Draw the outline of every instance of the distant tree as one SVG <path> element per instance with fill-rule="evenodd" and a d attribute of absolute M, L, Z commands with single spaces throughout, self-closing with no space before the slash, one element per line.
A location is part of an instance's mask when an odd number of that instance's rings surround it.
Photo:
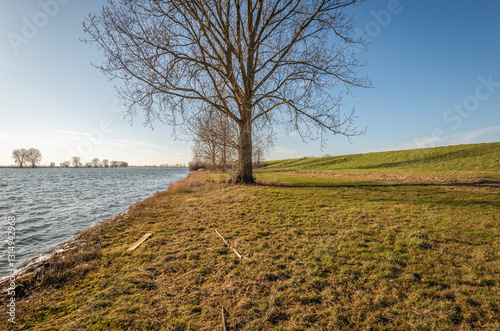
<path fill-rule="evenodd" d="M 121 161 L 120 161 L 118 166 L 121 167 L 128 167 L 129 166 L 127 162 Z"/>
<path fill-rule="evenodd" d="M 215 111 L 207 111 L 198 115 L 188 123 L 188 135 L 193 136 L 193 159 L 191 163 L 191 168 L 196 168 L 221 169 L 225 172 L 229 164 L 237 159 L 238 151 L 238 128 L 228 118 L 223 116 Z M 258 165 L 266 151 L 273 145 L 274 137 L 271 126 L 262 121 L 254 122 L 254 127 L 259 129 L 254 131 L 252 139 L 254 152 L 253 158 L 259 156 Z M 258 151 L 256 155 L 255 151 Z"/>
<path fill-rule="evenodd" d="M 88 162 L 84 165 L 89 168 L 93 166 L 92 162 Z"/>
<path fill-rule="evenodd" d="M 27 155 L 28 151 L 27 150 L 23 148 L 24 149 L 17 149 L 13 151 L 12 156 L 12 157 L 17 165 L 18 164 L 22 169 L 24 163 L 28 161 L 27 159 Z"/>
<path fill-rule="evenodd" d="M 40 163 L 42 159 L 42 155 L 40 151 L 38 149 L 34 148 L 31 148 L 27 150 L 27 152 L 26 157 L 28 162 L 30 162 L 33 168 L 38 164 Z"/>
<path fill-rule="evenodd" d="M 71 162 L 69 161 L 65 161 L 60 165 L 63 167 L 68 168 L 71 164 Z"/>
<path fill-rule="evenodd" d="M 79 167 L 81 160 L 81 158 L 76 156 L 74 158 L 73 156 L 72 163 L 74 167 Z"/>
<path fill-rule="evenodd" d="M 260 147 L 261 146 L 256 146 L 253 151 L 253 158 L 255 161 L 257 165 L 261 165 L 259 164 L 263 161 L 264 155 L 264 148 Z"/>
<path fill-rule="evenodd" d="M 236 125 L 226 117 L 213 109 L 202 112 L 189 121 L 188 128 L 188 132 L 193 138 L 193 154 L 196 160 L 192 160 L 195 164 L 201 161 L 207 166 L 212 169 L 220 168 L 225 171 L 229 162 L 233 160 L 238 148 L 238 129 Z"/>
<path fill-rule="evenodd" d="M 102 166 L 107 168 L 108 166 L 109 168 L 109 160 L 107 159 L 103 159 L 101 163 Z"/>
<path fill-rule="evenodd" d="M 98 167 L 100 164 L 100 160 L 98 158 L 94 158 L 92 161 L 92 165 L 95 167 Z"/>
<path fill-rule="evenodd" d="M 119 163 L 119 161 L 116 161 L 114 160 L 110 162 L 111 167 L 118 167 Z"/>
<path fill-rule="evenodd" d="M 54 168 L 56 166 L 55 162 L 51 162 L 50 165 L 51 168 Z"/>

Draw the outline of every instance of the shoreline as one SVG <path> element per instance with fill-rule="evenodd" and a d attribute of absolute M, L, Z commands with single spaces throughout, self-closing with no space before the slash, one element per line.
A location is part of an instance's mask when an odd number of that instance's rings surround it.
<path fill-rule="evenodd" d="M 103 224 L 116 218 L 125 216 L 133 206 L 153 196 L 157 193 L 166 191 L 172 185 L 176 182 L 185 179 L 187 176 L 169 183 L 169 185 L 161 191 L 157 191 L 152 194 L 133 202 L 129 205 L 123 207 L 123 209 L 117 211 L 113 214 L 104 218 L 103 218 L 92 225 L 77 232 L 70 238 L 41 253 L 40 254 L 29 259 L 16 266 L 16 279 L 20 279 L 35 272 L 45 262 L 56 255 L 63 256 L 66 251 L 74 249 L 78 244 L 77 240 L 81 234 L 94 228 L 98 228 Z M 4 290 L 3 287 L 7 285 L 9 280 L 11 277 L 11 270 L 6 265 L 5 270 L 5 274 L 0 279 L 0 289 Z M 139 167 L 142 168 L 160 168 L 158 167 Z M 44 169 L 51 168 L 49 167 L 38 167 Z M 19 169 L 28 169 L 25 167 L 21 168 L 15 167 Z M 174 169 L 186 169 L 178 167 Z M 80 168 L 84 170 L 88 168 Z M 173 169 L 171 166 L 169 169 Z"/>
<path fill-rule="evenodd" d="M 57 255 L 60 256 L 64 256 L 63 254 L 68 251 L 76 249 L 81 243 L 77 241 L 80 234 L 86 231 L 91 230 L 100 226 L 104 223 L 119 217 L 125 216 L 130 208 L 137 203 L 141 202 L 143 200 L 139 200 L 128 207 L 127 211 L 121 212 L 115 215 L 110 218 L 105 219 L 92 226 L 81 231 L 72 238 L 41 254 L 37 257 L 35 257 L 23 263 L 16 269 L 17 271 L 15 275 L 16 281 L 30 275 L 36 272 L 45 261 L 49 260 Z M 7 275 L 0 278 L 0 290 L 9 280 L 11 275 Z M 151 198 L 148 197 L 144 199 Z"/>
<path fill-rule="evenodd" d="M 1 194 L 2 205 L 5 215 L 16 215 L 16 241 L 17 249 L 8 250 L 7 240 L 3 243 L 5 260 L 2 264 L 2 271 L 0 275 L 0 287 L 11 276 L 12 260 L 18 275 L 22 275 L 26 268 L 31 269 L 33 265 L 42 263 L 58 250 L 62 249 L 82 232 L 127 212 L 133 204 L 150 197 L 159 191 L 164 191 L 174 182 L 187 176 L 189 170 L 181 168 L 135 168 L 123 171 L 117 170 L 102 171 L 88 170 L 78 171 L 67 179 L 63 172 L 47 170 L 47 175 L 54 179 L 54 183 L 50 183 L 46 176 L 30 175 L 23 171 L 5 170 L 3 185 L 8 187 Z M 41 184 L 31 190 L 30 185 L 40 179 Z M 7 261 L 8 252 L 13 252 L 16 257 Z M 131 182 L 130 178 L 142 180 L 140 182 Z M 17 180 L 25 184 L 17 186 Z M 77 190 L 72 189 L 73 184 L 78 186 Z M 49 187 L 51 191 L 42 191 Z"/>

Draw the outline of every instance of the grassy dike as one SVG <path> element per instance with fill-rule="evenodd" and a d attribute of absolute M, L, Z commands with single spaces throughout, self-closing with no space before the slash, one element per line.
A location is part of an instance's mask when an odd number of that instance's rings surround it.
<path fill-rule="evenodd" d="M 70 244 L 69 250 L 52 258 L 18 281 L 20 285 L 16 303 L 16 326 L 8 324 L 5 304 L 0 308 L 0 329 L 71 330 L 223 330 L 221 306 L 226 308 L 225 319 L 229 330 L 314 330 L 323 329 L 466 330 L 476 328 L 491 330 L 500 329 L 500 169 L 495 157 L 478 168 L 458 173 L 449 167 L 432 173 L 429 162 L 426 170 L 415 170 L 411 176 L 400 174 L 408 159 L 395 168 L 347 169 L 315 171 L 294 168 L 282 169 L 272 165 L 257 172 L 258 186 L 234 186 L 225 184 L 221 173 L 194 172 L 167 190 L 132 206 L 127 213 L 86 231 Z M 148 231 L 154 235 L 133 252 L 126 250 Z M 241 254 L 250 259 L 241 261 L 216 234 L 215 229 Z M 7 296 L 2 292 L 1 302 L 6 302 Z"/>

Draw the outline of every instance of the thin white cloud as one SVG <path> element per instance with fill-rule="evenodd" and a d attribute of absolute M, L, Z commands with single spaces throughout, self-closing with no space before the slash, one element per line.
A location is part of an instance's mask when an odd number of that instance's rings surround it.
<path fill-rule="evenodd" d="M 113 141 L 118 143 L 122 143 L 122 144 L 139 146 L 146 147 L 160 148 L 162 149 L 168 147 L 166 146 L 165 146 L 154 144 L 137 141 L 124 140 L 118 139 L 114 139 Z"/>
<path fill-rule="evenodd" d="M 483 136 L 497 132 L 500 132 L 500 125 L 496 126 L 488 127 L 472 131 L 452 134 L 448 136 L 438 137 L 428 136 L 415 139 L 413 142 L 408 142 L 402 145 L 404 149 L 410 149 L 431 147 L 435 147 L 439 146 L 448 145 L 469 144 L 478 142 L 478 138 Z"/>
<path fill-rule="evenodd" d="M 138 141 L 134 141 L 119 139 L 112 139 L 103 143 L 103 145 L 125 148 L 130 152 L 140 153 L 155 154 L 163 153 L 172 156 L 190 158 L 191 154 L 191 149 L 181 149 L 168 146 L 164 145 L 153 144 L 145 142 Z"/>
<path fill-rule="evenodd" d="M 81 140 L 83 136 L 83 138 L 93 138 L 93 136 L 91 133 L 72 131 L 55 130 L 52 132 L 60 134 L 64 139 L 69 140 Z"/>
<path fill-rule="evenodd" d="M 66 135 L 72 135 L 81 136 L 85 136 L 88 135 L 82 132 L 72 131 L 57 130 L 55 130 L 52 132 L 59 133 Z"/>
<path fill-rule="evenodd" d="M 273 148 L 272 153 L 276 153 L 281 154 L 292 156 L 296 155 L 298 152 L 298 151 L 290 149 L 288 149 L 282 146 L 275 146 L 277 147 Z"/>
<path fill-rule="evenodd" d="M 19 148 L 25 148 L 32 147 L 35 143 L 38 147 L 38 145 L 52 146 L 64 146 L 63 142 L 58 139 L 56 139 L 49 137 L 28 135 L 26 134 L 20 134 L 0 133 L 0 143 L 4 144 L 13 145 L 11 144 L 20 145 Z M 25 144 L 27 146 L 21 146 Z"/>
<path fill-rule="evenodd" d="M 403 149 L 412 149 L 423 148 L 439 146 L 445 143 L 446 143 L 447 139 L 430 136 L 417 138 L 412 142 L 408 142 L 403 144 Z"/>
<path fill-rule="evenodd" d="M 468 144 L 473 143 L 478 141 L 475 140 L 479 137 L 483 136 L 500 131 L 500 125 L 497 126 L 489 127 L 469 132 L 451 135 L 450 138 L 450 144 L 454 145 L 457 144 Z"/>

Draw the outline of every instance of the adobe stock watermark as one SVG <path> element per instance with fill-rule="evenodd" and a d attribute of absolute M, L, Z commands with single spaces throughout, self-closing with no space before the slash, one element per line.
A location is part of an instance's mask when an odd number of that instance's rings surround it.
<path fill-rule="evenodd" d="M 447 110 L 443 114 L 443 120 L 447 123 L 453 124 L 451 129 L 456 130 L 460 128 L 464 119 L 466 119 L 470 117 L 472 113 L 478 110 L 481 102 L 490 98 L 493 93 L 495 93 L 496 89 L 500 87 L 500 81 L 494 81 L 492 73 L 487 78 L 480 76 L 478 77 L 479 83 L 476 88 L 474 94 L 467 96 L 461 104 L 454 104 L 453 107 Z"/>
<path fill-rule="evenodd" d="M 6 218 L 8 226 L 7 243 L 7 251 L 8 249 L 7 259 L 9 268 L 8 269 L 8 281 L 9 286 L 7 291 L 8 299 L 6 304 L 7 308 L 7 313 L 10 317 L 8 321 L 15 324 L 16 312 L 16 295 L 15 291 L 16 287 L 16 275 L 17 271 L 15 262 L 16 260 L 15 242 L 16 234 L 16 227 L 15 229 L 16 221 L 16 216 L 7 216 Z"/>
<path fill-rule="evenodd" d="M 67 159 L 70 159 L 75 156 L 81 157 L 81 158 L 90 156 L 95 148 L 104 143 L 105 136 L 111 134 L 115 129 L 114 121 L 107 117 L 100 120 L 96 128 L 90 130 L 86 130 L 80 133 L 81 139 L 79 139 L 77 143 L 73 145 L 67 143 Z M 115 100 L 110 109 L 112 113 L 117 114 L 124 113 L 125 109 L 121 100 Z"/>
<path fill-rule="evenodd" d="M 471 115 L 480 109 L 481 103 L 489 99 L 500 87 L 500 80 L 497 82 L 491 73 L 488 77 L 481 76 L 477 77 L 479 82 L 473 93 L 464 98 L 462 102 L 454 104 L 443 113 L 442 117 L 445 123 L 451 126 L 451 131 L 457 131 L 462 125 L 465 120 L 471 117 Z M 423 140 L 421 139 L 415 139 L 414 141 L 417 147 L 421 148 L 430 147 L 435 147 L 448 141 L 450 137 L 443 128 L 436 128 L 432 131 L 431 136 Z"/>
<path fill-rule="evenodd" d="M 49 23 L 51 18 L 53 18 L 59 14 L 61 6 L 67 4 L 72 0 L 41 0 L 37 2 L 41 10 L 36 11 L 30 18 L 25 16 L 21 18 L 22 25 L 19 33 L 12 32 L 8 33 L 7 37 L 15 53 L 19 53 L 21 45 L 25 45 L 29 43 L 29 41 L 36 37 L 41 29 Z"/>
<path fill-rule="evenodd" d="M 354 40 L 363 39 L 366 43 L 370 43 L 372 39 L 380 35 L 383 29 L 387 28 L 391 24 L 393 17 L 403 13 L 404 7 L 400 0 L 388 0 L 386 8 L 378 11 L 372 10 L 371 9 L 370 14 L 374 19 L 366 23 L 363 30 L 356 28 L 354 29 L 355 35 Z M 353 47 L 356 53 L 361 51 L 364 49 L 362 45 L 356 44 Z M 412 2 L 412 0 L 405 0 L 408 2 Z"/>

